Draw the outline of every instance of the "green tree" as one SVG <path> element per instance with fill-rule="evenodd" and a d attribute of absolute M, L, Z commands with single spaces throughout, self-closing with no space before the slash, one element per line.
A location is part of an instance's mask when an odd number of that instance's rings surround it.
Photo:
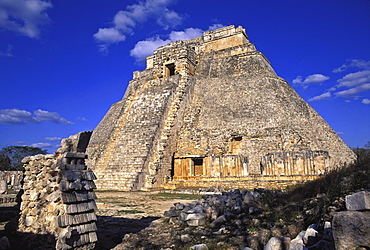
<path fill-rule="evenodd" d="M 48 150 L 44 150 L 40 148 L 27 146 L 6 146 L 8 147 L 3 147 L 1 151 L 0 150 L 0 155 L 3 155 L 8 157 L 10 161 L 10 169 L 8 170 L 22 170 L 22 166 L 23 164 L 21 162 L 24 157 L 29 156 L 40 154 L 46 154 Z"/>
<path fill-rule="evenodd" d="M 11 163 L 10 159 L 7 155 L 1 154 L 0 155 L 0 171 L 2 171 L 9 170 L 11 167 Z"/>

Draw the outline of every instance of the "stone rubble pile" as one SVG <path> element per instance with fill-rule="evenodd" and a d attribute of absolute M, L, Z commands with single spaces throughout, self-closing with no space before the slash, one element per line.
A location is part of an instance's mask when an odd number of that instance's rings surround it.
<path fill-rule="evenodd" d="M 351 195 L 347 195 L 345 198 L 347 211 L 337 212 L 333 217 L 333 235 L 335 242 L 336 248 L 337 250 L 358 249 L 370 249 L 370 191 L 362 191 Z"/>
<path fill-rule="evenodd" d="M 62 148 L 58 149 L 55 154 L 30 156 L 23 159 L 24 167 L 24 182 L 20 216 L 18 222 L 18 232 L 39 235 L 48 235 L 47 239 L 43 239 L 35 237 L 28 242 L 26 248 L 39 249 L 92 249 L 97 241 L 97 228 L 95 222 L 97 218 L 94 211 L 97 208 L 94 200 L 96 197 L 93 190 L 96 188 L 93 180 L 96 178 L 93 172 L 85 166 L 84 159 L 88 156 L 78 150 L 78 142 L 79 135 L 62 140 Z"/>
<path fill-rule="evenodd" d="M 164 193 L 170 193 L 187 194 L 202 195 L 213 194 L 217 194 L 219 195 L 226 191 L 221 187 L 217 187 L 213 186 L 211 187 L 202 187 L 198 189 L 186 189 L 176 190 L 168 189 L 162 190 L 159 192 Z"/>
<path fill-rule="evenodd" d="M 221 194 L 205 195 L 198 200 L 186 205 L 179 203 L 174 203 L 176 204 L 163 214 L 172 223 L 187 226 L 195 231 L 199 231 L 208 237 L 213 237 L 219 235 L 246 235 L 246 229 L 254 225 L 261 224 L 260 218 L 266 208 L 261 205 L 264 196 L 274 197 L 282 195 L 283 191 L 277 191 L 258 189 L 251 191 L 242 191 L 235 189 Z M 334 212 L 333 222 L 323 220 L 315 224 L 310 225 L 307 229 L 299 232 L 295 238 L 285 237 L 271 237 L 281 233 L 274 233 L 274 222 L 267 226 L 268 230 L 259 232 L 260 237 L 267 237 L 268 243 L 262 248 L 266 250 L 284 249 L 295 250 L 314 249 L 319 250 L 366 249 L 370 249 L 370 210 L 370 193 L 365 191 L 346 197 L 346 204 L 347 210 L 362 210 L 360 211 L 352 211 Z M 179 233 L 179 240 L 185 243 L 191 241 L 192 235 Z M 261 249 L 257 244 L 252 244 L 252 248 L 245 247 L 244 249 Z M 203 245 L 201 249 L 206 249 Z"/>
<path fill-rule="evenodd" d="M 219 226 L 231 218 L 243 214 L 255 214 L 261 211 L 263 209 L 257 205 L 261 202 L 261 192 L 269 192 L 275 195 L 281 195 L 281 191 L 264 190 L 254 191 L 245 191 L 241 192 L 239 189 L 235 189 L 228 192 L 223 192 L 220 194 L 204 195 L 201 199 L 194 201 L 190 204 L 186 205 L 179 203 L 174 204 L 174 207 L 171 207 L 170 210 L 165 212 L 163 216 L 169 217 L 171 222 L 178 223 L 186 223 L 190 226 L 201 226 L 206 224 L 206 220 L 211 221 L 210 227 L 214 228 Z"/>

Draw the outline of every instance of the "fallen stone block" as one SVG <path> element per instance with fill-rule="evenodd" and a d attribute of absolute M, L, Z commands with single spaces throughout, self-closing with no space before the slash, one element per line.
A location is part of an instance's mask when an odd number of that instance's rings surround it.
<path fill-rule="evenodd" d="M 190 248 L 190 249 L 197 250 L 208 250 L 208 248 L 206 244 L 197 244 L 191 247 Z"/>
<path fill-rule="evenodd" d="M 206 215 L 203 213 L 191 213 L 193 214 L 188 214 L 186 217 L 186 221 L 191 220 L 201 219 L 205 219 Z"/>
<path fill-rule="evenodd" d="M 352 195 L 347 195 L 345 198 L 346 205 L 346 209 L 351 211 L 370 210 L 370 192 L 366 191 L 361 191 L 363 192 L 359 192 Z"/>
<path fill-rule="evenodd" d="M 189 226 L 200 226 L 205 225 L 205 221 L 206 222 L 204 218 L 202 219 L 198 219 L 190 220 L 186 221 Z"/>
<path fill-rule="evenodd" d="M 290 238 L 284 237 L 272 237 L 264 247 L 264 250 L 277 250 L 286 249 L 289 247 L 290 243 Z"/>
<path fill-rule="evenodd" d="M 333 237 L 335 242 L 335 246 L 337 250 L 341 250 L 356 249 L 360 247 L 370 248 L 370 212 L 349 211 L 345 211 L 336 213 L 333 217 L 332 227 Z"/>
<path fill-rule="evenodd" d="M 226 219 L 225 215 L 222 215 L 220 216 L 213 221 L 210 225 L 211 229 L 212 228 L 222 225 L 225 221 L 226 223 Z"/>
<path fill-rule="evenodd" d="M 170 211 L 165 211 L 164 214 L 165 217 L 176 217 L 180 215 L 180 211 L 178 210 L 168 210 Z"/>

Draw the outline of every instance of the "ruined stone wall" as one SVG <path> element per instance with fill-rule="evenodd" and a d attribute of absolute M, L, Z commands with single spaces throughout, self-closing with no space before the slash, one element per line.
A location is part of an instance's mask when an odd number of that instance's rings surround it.
<path fill-rule="evenodd" d="M 323 174 L 327 171 L 329 164 L 329 157 L 327 151 L 312 151 L 308 151 L 290 152 L 281 152 L 269 153 L 262 158 L 261 165 L 261 171 L 263 175 L 319 175 Z"/>
<path fill-rule="evenodd" d="M 24 175 L 23 192 L 20 210 L 20 215 L 18 223 L 18 231 L 24 233 L 32 234 L 36 237 L 30 237 L 22 240 L 24 249 L 93 249 L 94 245 L 97 240 L 96 216 L 94 210 L 97 208 L 94 200 L 96 197 L 93 190 L 96 188 L 93 180 L 96 178 L 93 172 L 85 166 L 84 161 L 87 156 L 82 152 L 77 151 L 77 146 L 78 142 L 73 137 L 62 141 L 62 148 L 58 149 L 54 155 L 39 155 L 27 157 L 23 160 L 25 170 Z M 46 235 L 42 238 L 35 236 Z"/>
<path fill-rule="evenodd" d="M 226 77 L 209 78 L 198 80 L 194 90 L 194 97 L 193 101 L 186 111 L 187 116 L 178 138 L 178 144 L 176 153 L 179 157 L 187 155 L 196 155 L 204 157 L 212 155 L 228 155 L 231 141 L 236 137 L 242 138 L 238 153 L 249 158 L 248 174 L 261 174 L 260 162 L 264 156 L 271 152 L 294 152 L 306 150 L 329 152 L 327 170 L 337 165 L 355 158 L 354 154 L 343 142 L 340 138 L 320 116 L 284 81 L 276 77 L 243 77 L 231 78 L 225 73 Z M 255 68 L 252 64 L 250 67 Z"/>
<path fill-rule="evenodd" d="M 283 183 L 313 178 L 340 164 L 352 162 L 356 156 L 329 126 L 293 89 L 289 84 L 277 75 L 264 55 L 251 43 L 242 27 L 229 26 L 217 30 L 204 32 L 203 36 L 186 41 L 177 41 L 158 48 L 153 55 L 147 58 L 147 69 L 140 72 L 134 72 L 134 78 L 130 83 L 123 100 L 115 104 L 94 131 L 87 153 L 92 157 L 88 164 L 96 171 L 99 180 L 98 187 L 105 189 L 132 190 L 144 190 L 182 185 L 199 185 L 203 182 L 215 185 L 235 185 L 235 181 L 247 183 L 257 179 L 269 184 L 276 181 L 275 176 L 284 175 L 286 179 L 277 181 Z"/>
<path fill-rule="evenodd" d="M 161 119 L 160 126 L 153 142 L 153 146 L 149 154 L 142 173 L 145 179 L 139 181 L 137 189 L 149 189 L 155 187 L 157 183 L 163 183 L 172 179 L 172 171 L 173 152 L 176 150 L 177 136 L 181 127 L 180 123 L 179 123 L 184 115 L 185 108 L 190 101 L 191 94 L 194 87 L 195 79 L 189 76 L 181 76 L 177 86 L 168 102 L 168 105 Z"/>
<path fill-rule="evenodd" d="M 21 171 L 0 171 L 0 180 L 5 180 L 7 184 L 10 188 L 19 189 L 21 185 L 21 181 L 23 176 L 23 172 Z"/>
<path fill-rule="evenodd" d="M 126 96 L 125 105 L 121 105 L 118 109 L 114 106 L 103 121 L 98 127 L 98 131 L 111 131 L 109 135 L 109 140 L 102 141 L 99 146 L 90 146 L 98 143 L 98 136 L 92 138 L 87 154 L 92 156 L 88 163 L 93 166 L 98 178 L 96 183 L 99 188 L 108 189 L 132 190 L 137 185 L 138 175 L 142 171 L 148 157 L 153 149 L 154 142 L 161 129 L 166 126 L 163 122 L 165 118 L 165 114 L 169 112 L 169 107 L 176 91 L 181 89 L 181 78 L 180 75 L 143 82 L 130 96 Z M 120 113 L 119 119 L 113 116 L 116 113 Z"/>

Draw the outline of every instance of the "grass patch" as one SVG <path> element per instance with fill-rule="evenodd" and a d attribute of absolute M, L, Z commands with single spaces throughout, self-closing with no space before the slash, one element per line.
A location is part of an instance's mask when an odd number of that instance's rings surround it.
<path fill-rule="evenodd" d="M 151 198 L 155 200 L 170 200 L 175 199 L 192 200 L 197 200 L 203 196 L 201 195 L 191 194 L 173 193 L 157 193 L 159 194 L 155 194 L 151 195 Z"/>
<path fill-rule="evenodd" d="M 118 205 L 121 207 L 136 207 L 139 205 L 131 205 L 127 204 Z"/>
<path fill-rule="evenodd" d="M 8 189 L 7 193 L 10 194 L 18 194 L 19 192 L 19 190 Z"/>
<path fill-rule="evenodd" d="M 370 189 L 370 150 L 354 149 L 357 154 L 358 158 L 356 162 L 347 166 L 338 167 L 322 177 L 316 180 L 312 181 L 293 187 L 289 192 L 289 200 L 293 201 L 296 200 L 300 200 L 317 196 L 317 194 L 324 194 L 330 200 L 335 199 L 349 193 L 357 191 L 361 189 Z"/>
<path fill-rule="evenodd" d="M 118 210 L 117 213 L 120 214 L 138 214 L 145 213 L 144 211 L 136 210 Z"/>
<path fill-rule="evenodd" d="M 301 184 L 289 187 L 284 195 L 277 197 L 262 197 L 264 204 L 267 204 L 266 216 L 268 220 L 275 222 L 284 221 L 287 223 L 291 223 L 300 218 L 304 218 L 306 226 L 312 223 L 316 223 L 323 217 L 330 218 L 328 207 L 332 206 L 333 202 L 343 199 L 346 195 L 363 190 L 370 190 L 370 150 L 358 149 L 354 150 L 358 157 L 355 163 L 334 169 L 327 174 L 318 179 Z"/>
<path fill-rule="evenodd" d="M 119 192 L 123 193 L 127 193 L 127 191 L 113 190 L 105 190 L 97 189 L 93 191 L 96 193 L 119 193 Z"/>
<path fill-rule="evenodd" d="M 96 202 L 108 203 L 113 204 L 124 204 L 128 201 L 127 200 L 107 198 L 99 198 L 95 200 L 97 201 Z"/>

